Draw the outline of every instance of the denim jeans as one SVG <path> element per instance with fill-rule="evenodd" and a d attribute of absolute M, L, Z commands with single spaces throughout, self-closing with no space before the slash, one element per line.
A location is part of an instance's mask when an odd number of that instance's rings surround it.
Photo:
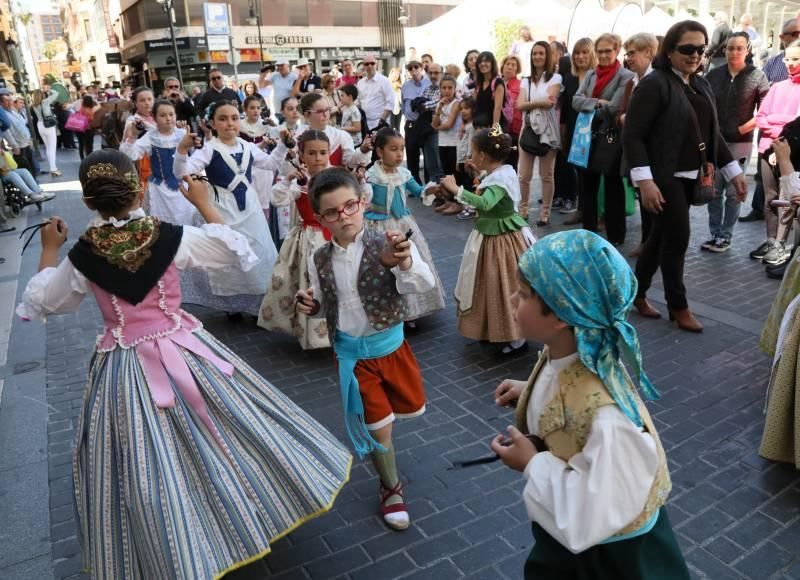
<path fill-rule="evenodd" d="M 717 170 L 715 176 L 715 188 L 718 194 L 716 198 L 708 204 L 709 224 L 710 233 L 712 238 L 722 238 L 730 241 L 732 237 L 734 228 L 738 220 L 741 204 L 736 197 L 736 190 L 732 183 L 725 183 L 721 171 Z M 734 158 L 744 171 L 750 156 L 752 144 L 748 143 L 732 143 L 728 145 Z"/>
<path fill-rule="evenodd" d="M 20 168 L 10 171 L 2 177 L 3 181 L 10 183 L 16 187 L 25 194 L 28 195 L 41 192 L 41 188 L 27 169 Z"/>

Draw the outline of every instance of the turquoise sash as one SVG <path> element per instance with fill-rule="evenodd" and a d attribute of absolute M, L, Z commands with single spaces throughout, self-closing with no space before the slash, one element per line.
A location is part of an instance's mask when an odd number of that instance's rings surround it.
<path fill-rule="evenodd" d="M 354 373 L 355 367 L 359 360 L 380 358 L 389 355 L 402 346 L 404 339 L 403 324 L 401 323 L 371 336 L 355 337 L 337 330 L 335 335 L 333 347 L 338 359 L 340 384 L 346 430 L 360 459 L 375 450 L 386 453 L 386 449 L 373 438 L 366 427 L 363 402 L 360 394 L 358 381 Z"/>

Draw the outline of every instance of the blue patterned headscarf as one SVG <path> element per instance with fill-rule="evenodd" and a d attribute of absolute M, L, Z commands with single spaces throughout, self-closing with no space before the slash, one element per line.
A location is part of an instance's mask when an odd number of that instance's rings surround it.
<path fill-rule="evenodd" d="M 618 406 L 630 420 L 641 428 L 642 424 L 635 394 L 626 376 L 621 359 L 622 354 L 626 355 L 639 379 L 639 388 L 647 399 L 655 399 L 660 396 L 642 369 L 640 348 L 636 330 L 625 320 L 636 296 L 638 284 L 633 272 L 627 262 L 606 240 L 591 232 L 579 229 L 552 234 L 540 239 L 521 256 L 518 264 L 522 274 L 535 292 L 560 320 L 573 327 L 576 336 L 578 353 L 583 364 L 600 378 Z"/>

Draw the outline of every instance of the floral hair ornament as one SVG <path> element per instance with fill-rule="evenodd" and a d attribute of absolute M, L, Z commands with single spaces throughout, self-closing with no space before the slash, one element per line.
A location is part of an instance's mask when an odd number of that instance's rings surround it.
<path fill-rule="evenodd" d="M 116 177 L 118 174 L 116 167 L 109 163 L 97 163 L 90 167 L 87 172 L 87 178 L 92 179 L 98 177 Z"/>
<path fill-rule="evenodd" d="M 127 190 L 113 191 L 109 191 L 102 195 L 83 195 L 83 199 L 91 199 L 103 197 L 114 197 L 126 195 L 131 191 L 139 193 L 141 190 L 141 184 L 138 176 L 136 172 L 132 171 L 120 174 L 117 168 L 111 163 L 98 163 L 92 165 L 87 172 L 87 182 L 99 178 L 106 178 L 121 182 L 127 187 Z"/>
<path fill-rule="evenodd" d="M 490 130 L 488 134 L 489 137 L 496 138 L 501 137 L 504 133 L 499 123 L 496 123 Z"/>

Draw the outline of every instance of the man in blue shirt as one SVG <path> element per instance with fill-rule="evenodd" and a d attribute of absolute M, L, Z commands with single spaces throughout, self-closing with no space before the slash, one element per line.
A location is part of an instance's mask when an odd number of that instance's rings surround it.
<path fill-rule="evenodd" d="M 298 73 L 290 70 L 289 61 L 286 59 L 279 59 L 276 63 L 276 71 L 267 77 L 264 82 L 264 87 L 273 86 L 273 109 L 280 123 L 283 123 L 285 119 L 281 113 L 281 105 L 284 100 L 292 95 L 293 87 L 298 77 Z"/>
<path fill-rule="evenodd" d="M 440 172 L 437 168 L 441 166 L 438 155 L 437 135 L 430 122 L 430 111 L 426 110 L 426 102 L 425 93 L 430 84 L 430 80 L 425 76 L 421 63 L 417 61 L 409 61 L 406 66 L 411 78 L 404 83 L 401 88 L 402 108 L 405 119 L 405 135 L 407 166 L 414 178 L 422 185 L 419 174 L 419 164 L 420 152 L 423 151 L 425 162 L 425 181 L 440 177 Z"/>

